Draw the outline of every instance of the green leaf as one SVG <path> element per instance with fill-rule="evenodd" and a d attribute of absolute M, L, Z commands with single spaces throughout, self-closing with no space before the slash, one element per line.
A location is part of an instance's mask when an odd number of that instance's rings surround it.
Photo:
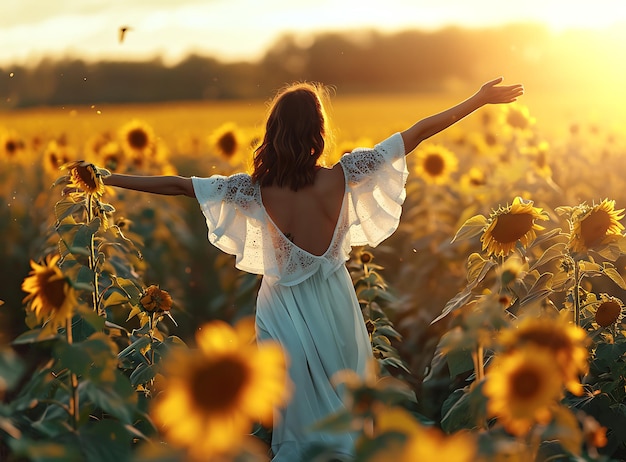
<path fill-rule="evenodd" d="M 132 280 L 120 277 L 116 277 L 112 275 L 112 279 L 114 284 L 124 292 L 128 297 L 132 305 L 136 305 L 138 304 L 143 292 L 143 289 L 137 286 Z"/>
<path fill-rule="evenodd" d="M 557 258 L 563 257 L 565 253 L 567 245 L 564 243 L 556 243 L 548 248 L 532 266 L 530 269 L 531 271 L 542 265 L 543 265 Z"/>
<path fill-rule="evenodd" d="M 472 410 L 471 399 L 471 395 L 466 389 L 457 389 L 452 393 L 444 403 L 442 410 L 443 417 L 441 422 L 441 426 L 444 431 L 448 433 L 453 433 L 464 429 L 473 428 L 476 423 L 476 418 Z"/>
<path fill-rule="evenodd" d="M 60 343 L 55 350 L 55 356 L 59 359 L 59 364 L 62 368 L 66 368 L 78 375 L 86 374 L 92 362 L 92 358 L 87 350 L 83 349 L 80 343 L 75 345 L 64 343 Z"/>
<path fill-rule="evenodd" d="M 80 445 L 86 461 L 111 462 L 117 462 L 131 460 L 131 446 L 132 436 L 121 422 L 111 419 L 104 419 L 97 421 L 90 421 L 80 427 L 78 436 Z"/>
<path fill-rule="evenodd" d="M 394 338 L 397 340 L 401 340 L 402 338 L 401 334 L 395 330 L 392 326 L 388 325 L 378 325 L 377 323 L 376 328 L 376 332 L 379 334 Z"/>
<path fill-rule="evenodd" d="M 25 332 L 12 341 L 11 343 L 15 345 L 19 345 L 30 344 L 49 341 L 62 339 L 60 335 L 53 335 L 41 336 L 42 330 L 41 328 L 37 328 Z"/>
<path fill-rule="evenodd" d="M 73 239 L 68 247 L 72 253 L 83 255 L 91 255 L 91 248 L 92 238 L 99 229 L 101 224 L 101 219 L 96 216 L 89 225 L 80 224 Z"/>
<path fill-rule="evenodd" d="M 613 267 L 605 267 L 603 272 L 614 282 L 622 289 L 626 290 L 626 283 L 618 271 Z"/>
<path fill-rule="evenodd" d="M 60 201 L 55 204 L 54 210 L 57 221 L 60 222 L 69 216 L 83 209 L 83 202 L 76 202 L 68 197 Z"/>
<path fill-rule="evenodd" d="M 19 461 L 23 458 L 31 462 L 58 462 L 77 461 L 82 460 L 74 438 L 63 434 L 63 438 L 58 438 L 39 441 L 32 440 L 25 438 L 18 439 L 8 438 L 8 443 L 11 449 L 12 454 L 20 458 Z"/>
<path fill-rule="evenodd" d="M 583 442 L 583 435 L 579 426 L 578 420 L 571 410 L 564 406 L 558 406 L 551 409 L 553 420 L 546 428 L 542 434 L 543 439 L 548 441 L 555 440 L 559 442 L 561 446 L 574 455 L 580 456 L 581 449 Z"/>
<path fill-rule="evenodd" d="M 117 290 L 109 290 L 106 297 L 104 299 L 104 307 L 107 307 L 121 305 L 128 303 L 130 299 L 127 293 Z"/>
<path fill-rule="evenodd" d="M 105 317 L 101 316 L 95 311 L 90 307 L 83 305 L 79 306 L 77 311 L 83 320 L 93 328 L 95 332 L 99 332 L 104 328 L 105 322 Z"/>
<path fill-rule="evenodd" d="M 0 375 L 4 389 L 11 390 L 15 386 L 22 376 L 25 369 L 25 364 L 22 358 L 19 357 L 13 350 L 7 349 L 2 349 L 0 352 Z"/>
<path fill-rule="evenodd" d="M 140 363 L 135 370 L 131 373 L 130 378 L 131 385 L 134 387 L 145 384 L 154 378 L 157 372 L 157 367 L 153 364 L 149 365 L 146 363 Z"/>
<path fill-rule="evenodd" d="M 124 367 L 131 368 L 135 367 L 137 364 L 148 363 L 145 355 L 140 351 L 150 344 L 150 337 L 146 335 L 140 337 L 118 354 L 118 358 Z"/>
<path fill-rule="evenodd" d="M 486 217 L 482 215 L 477 215 L 468 219 L 461 227 L 457 232 L 451 242 L 464 239 L 469 239 L 481 233 L 489 223 Z"/>
<path fill-rule="evenodd" d="M 353 417 L 351 413 L 346 410 L 344 411 L 340 411 L 325 418 L 315 423 L 312 428 L 314 430 L 319 430 L 333 433 L 341 433 L 350 431 L 352 428 L 352 423 Z"/>
<path fill-rule="evenodd" d="M 446 354 L 450 377 L 454 378 L 458 375 L 463 374 L 469 371 L 473 370 L 474 366 L 473 360 L 471 354 L 469 350 L 464 350 L 458 349 L 450 351 Z"/>
<path fill-rule="evenodd" d="M 110 204 L 106 203 L 100 203 L 99 205 L 100 209 L 104 212 L 109 213 L 115 212 L 115 207 Z"/>
<path fill-rule="evenodd" d="M 442 407 L 442 413 L 444 416 L 441 422 L 442 429 L 448 433 L 452 433 L 464 429 L 468 429 L 475 428 L 476 424 L 485 417 L 487 400 L 481 392 L 484 382 L 479 382 L 472 388 L 457 389 L 447 398 Z"/>
<path fill-rule="evenodd" d="M 460 292 L 457 295 L 447 302 L 443 309 L 441 314 L 434 319 L 430 324 L 434 324 L 444 318 L 449 314 L 465 305 L 472 296 L 472 291 L 469 285 Z"/>
<path fill-rule="evenodd" d="M 87 266 L 81 265 L 75 278 L 71 281 L 71 285 L 75 288 L 80 290 L 84 290 L 88 291 L 93 292 L 94 288 L 93 282 L 94 280 L 94 272 Z"/>
<path fill-rule="evenodd" d="M 520 305 L 522 307 L 536 302 L 545 298 L 553 292 L 551 285 L 552 277 L 553 277 L 552 273 L 544 273 L 536 280 L 526 296 L 521 300 Z"/>
<path fill-rule="evenodd" d="M 378 297 L 378 289 L 374 287 L 370 287 L 359 291 L 357 295 L 360 302 L 370 302 Z"/>
<path fill-rule="evenodd" d="M 467 279 L 469 283 L 474 284 L 484 277 L 490 268 L 496 265 L 496 263 L 489 259 L 484 259 L 480 254 L 476 253 L 472 253 L 468 258 L 467 267 Z"/>
<path fill-rule="evenodd" d="M 85 380 L 80 383 L 79 387 L 91 401 L 94 404 L 106 412 L 114 416 L 127 424 L 132 423 L 137 405 L 137 397 L 135 392 L 127 378 L 121 374 L 118 370 L 114 370 L 114 381 L 101 383 L 90 380 Z"/>
<path fill-rule="evenodd" d="M 64 175 L 59 177 L 58 177 L 52 185 L 51 188 L 53 188 L 61 184 L 65 184 L 69 183 L 70 179 L 70 176 L 68 175 Z"/>

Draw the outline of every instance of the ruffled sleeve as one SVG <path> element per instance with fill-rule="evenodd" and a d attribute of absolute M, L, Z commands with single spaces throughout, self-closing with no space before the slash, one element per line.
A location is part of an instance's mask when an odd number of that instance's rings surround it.
<path fill-rule="evenodd" d="M 405 186 L 408 175 L 403 139 L 399 132 L 370 149 L 359 148 L 343 156 L 340 160 L 346 178 L 349 228 L 346 238 L 351 246 L 368 245 L 375 247 L 397 230 L 406 194 Z"/>
<path fill-rule="evenodd" d="M 259 193 L 248 174 L 236 174 L 228 177 L 216 175 L 207 178 L 191 177 L 195 194 L 206 220 L 208 231 L 208 238 L 211 243 L 223 251 L 236 256 L 236 267 L 244 271 L 257 274 L 263 274 L 264 269 L 263 258 L 263 221 Z"/>

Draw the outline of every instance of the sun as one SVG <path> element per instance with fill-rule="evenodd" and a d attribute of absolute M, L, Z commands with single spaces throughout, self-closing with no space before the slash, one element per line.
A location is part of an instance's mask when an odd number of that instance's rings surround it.
<path fill-rule="evenodd" d="M 536 13 L 539 19 L 546 24 L 553 30 L 557 32 L 561 32 L 567 29 L 604 29 L 614 25 L 620 16 L 623 18 L 623 14 L 615 14 L 623 10 L 623 2 L 619 0 L 601 0 L 592 2 L 582 1 L 557 1 L 543 2 L 541 8 Z"/>

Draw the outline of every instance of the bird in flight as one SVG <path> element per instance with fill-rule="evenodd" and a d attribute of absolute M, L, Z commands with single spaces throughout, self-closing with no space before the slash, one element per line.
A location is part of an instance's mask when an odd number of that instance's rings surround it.
<path fill-rule="evenodd" d="M 127 31 L 131 30 L 132 29 L 128 26 L 121 26 L 119 29 L 118 33 L 118 37 L 119 43 L 122 43 L 123 42 Z"/>

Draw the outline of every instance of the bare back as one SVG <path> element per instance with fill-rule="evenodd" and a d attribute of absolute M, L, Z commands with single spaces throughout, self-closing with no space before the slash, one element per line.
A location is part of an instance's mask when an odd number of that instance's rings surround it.
<path fill-rule="evenodd" d="M 341 210 L 345 186 L 344 174 L 341 167 L 338 163 L 332 169 L 322 168 L 317 172 L 313 185 L 294 191 L 287 187 L 270 186 L 261 188 L 261 192 L 263 204 L 269 216 L 283 234 L 297 246 L 314 255 L 321 256 L 327 251 L 331 243 Z"/>

